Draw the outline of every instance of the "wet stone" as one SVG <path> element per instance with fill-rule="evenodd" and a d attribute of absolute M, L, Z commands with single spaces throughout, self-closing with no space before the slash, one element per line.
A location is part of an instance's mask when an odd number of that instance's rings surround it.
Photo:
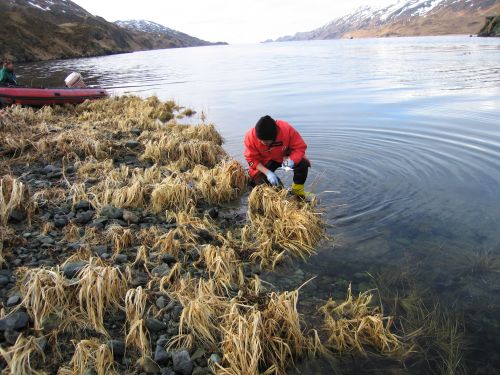
<path fill-rule="evenodd" d="M 192 375 L 206 375 L 211 374 L 210 370 L 208 368 L 204 367 L 197 367 L 193 370 Z"/>
<path fill-rule="evenodd" d="M 10 345 L 14 345 L 16 341 L 21 333 L 13 330 L 6 330 L 4 333 L 4 337 L 6 342 Z"/>
<path fill-rule="evenodd" d="M 156 306 L 160 309 L 164 308 L 167 304 L 168 303 L 166 298 L 163 296 L 161 296 L 157 298 L 156 302 Z"/>
<path fill-rule="evenodd" d="M 60 215 L 62 216 L 55 216 L 54 219 L 54 226 L 57 228 L 61 228 L 65 227 L 68 223 L 69 222 L 68 218 L 64 215 Z"/>
<path fill-rule="evenodd" d="M 0 286 L 4 286 L 8 284 L 10 282 L 10 278 L 4 275 L 0 275 Z"/>
<path fill-rule="evenodd" d="M 92 209 L 92 204 L 87 200 L 81 200 L 75 204 L 74 209 L 77 210 L 87 210 Z"/>
<path fill-rule="evenodd" d="M 221 363 L 222 360 L 219 354 L 215 353 L 211 354 L 210 358 L 209 358 L 211 362 L 216 363 Z"/>
<path fill-rule="evenodd" d="M 161 260 L 169 265 L 171 265 L 177 262 L 177 260 L 173 255 L 169 254 L 164 254 L 161 256 Z"/>
<path fill-rule="evenodd" d="M 138 128 L 133 128 L 130 130 L 130 134 L 131 133 L 134 135 L 139 136 L 142 132 L 142 130 Z"/>

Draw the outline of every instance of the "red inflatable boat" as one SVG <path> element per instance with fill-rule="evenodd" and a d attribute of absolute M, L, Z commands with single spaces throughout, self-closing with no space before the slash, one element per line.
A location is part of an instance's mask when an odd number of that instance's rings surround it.
<path fill-rule="evenodd" d="M 92 100 L 101 99 L 109 96 L 108 92 L 104 89 L 98 88 L 38 88 L 12 87 L 0 87 L 0 105 L 21 104 L 21 105 L 38 106 L 64 104 L 68 103 L 73 104 L 78 104 L 83 102 L 86 100 Z"/>

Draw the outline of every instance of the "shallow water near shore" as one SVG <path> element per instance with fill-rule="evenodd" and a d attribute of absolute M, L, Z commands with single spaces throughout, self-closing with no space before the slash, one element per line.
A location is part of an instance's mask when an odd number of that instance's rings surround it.
<path fill-rule="evenodd" d="M 500 267 L 500 68 L 500 40 L 456 36 L 443 37 L 297 42 L 255 45 L 223 46 L 144 52 L 106 57 L 25 64 L 17 67 L 21 84 L 55 85 L 72 71 L 80 71 L 88 83 L 107 87 L 117 94 L 132 93 L 144 96 L 155 94 L 162 99 L 174 99 L 197 110 L 204 110 L 226 139 L 225 149 L 241 161 L 243 134 L 263 113 L 289 121 L 301 132 L 309 146 L 308 154 L 313 164 L 309 181 L 320 198 L 333 242 L 327 241 L 306 264 L 297 260 L 283 265 L 267 279 L 278 287 L 296 287 L 315 276 L 302 290 L 301 307 L 304 311 L 331 296 L 341 299 L 350 281 L 356 291 L 379 287 L 382 300 L 389 311 L 396 294 L 402 300 L 416 294 L 430 310 L 438 304 L 443 313 L 458 324 L 465 337 L 460 353 L 467 373 L 496 374 L 500 365 Z M 439 365 L 431 359 L 431 364 L 416 360 L 403 365 L 376 359 L 353 363 L 335 363 L 342 373 L 440 373 Z M 319 361 L 299 365 L 303 372 L 331 374 L 331 365 Z"/>

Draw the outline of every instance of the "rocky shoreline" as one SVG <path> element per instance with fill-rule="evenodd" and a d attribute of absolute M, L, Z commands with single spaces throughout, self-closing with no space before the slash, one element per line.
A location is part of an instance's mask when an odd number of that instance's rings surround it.
<path fill-rule="evenodd" d="M 263 269 L 271 270 L 287 257 L 307 258 L 324 235 L 322 218 L 315 205 L 290 198 L 286 192 L 263 186 L 253 190 L 248 199 L 248 213 L 233 205 L 246 194 L 246 174 L 241 164 L 229 158 L 221 146 L 223 141 L 212 124 L 183 125 L 178 122 L 195 112 L 154 98 L 121 97 L 76 106 L 39 109 L 11 107 L 0 117 L 1 192 L 0 197 L 1 241 L 0 297 L 3 305 L 0 322 L 0 365 L 11 373 L 92 374 L 256 374 L 267 371 L 282 375 L 292 360 L 330 350 L 341 352 L 369 345 L 384 354 L 397 355 L 403 346 L 381 322 L 386 320 L 370 302 L 369 296 L 350 297 L 343 303 L 327 302 L 317 314 L 324 317 L 324 327 L 308 327 L 297 310 L 298 291 L 275 291 L 258 277 Z M 343 341 L 360 326 L 366 327 L 349 345 Z M 365 307 L 356 313 L 352 303 Z M 338 329 L 337 324 L 349 324 L 349 328 Z"/>

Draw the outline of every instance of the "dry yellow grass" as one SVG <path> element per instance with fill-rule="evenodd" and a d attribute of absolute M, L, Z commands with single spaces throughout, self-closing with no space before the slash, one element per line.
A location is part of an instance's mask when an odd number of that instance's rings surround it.
<path fill-rule="evenodd" d="M 288 196 L 287 190 L 281 190 L 264 185 L 260 185 L 253 189 L 249 197 L 248 207 L 248 215 L 250 224 L 242 229 L 242 238 L 245 243 L 249 243 L 251 247 L 259 249 L 251 253 L 250 258 L 255 261 L 259 261 L 264 266 L 274 266 L 283 256 L 285 252 L 299 257 L 304 260 L 315 252 L 315 246 L 324 236 L 324 227 L 320 213 L 315 208 L 313 203 L 307 203 Z"/>
<path fill-rule="evenodd" d="M 144 317 L 147 299 L 147 295 L 145 291 L 141 286 L 137 288 L 128 290 L 125 299 L 125 306 L 128 328 L 126 338 L 126 343 L 127 347 L 132 347 L 138 350 L 142 358 L 150 356 L 151 352 L 148 332 L 145 326 Z"/>
<path fill-rule="evenodd" d="M 118 268 L 110 266 L 100 266 L 94 265 L 92 259 L 78 274 L 78 299 L 81 314 L 86 317 L 91 327 L 98 332 L 107 335 L 107 332 L 104 326 L 104 314 L 108 311 L 123 309 L 124 300 L 127 288 L 127 282 L 124 276 Z"/>
<path fill-rule="evenodd" d="M 47 372 L 32 368 L 33 356 L 38 355 L 43 361 L 44 357 L 44 353 L 36 338 L 32 336 L 26 338 L 21 334 L 17 339 L 14 345 L 7 349 L 0 348 L 0 354 L 7 364 L 10 374 L 43 375 L 47 374 Z"/>
<path fill-rule="evenodd" d="M 30 195 L 28 189 L 21 181 L 14 177 L 9 175 L 7 175 L 0 178 L 0 222 L 2 225 L 6 225 L 10 215 L 13 210 L 18 208 L 27 209 L 30 204 Z"/>
<path fill-rule="evenodd" d="M 58 371 L 58 375 L 86 375 L 90 371 L 94 372 L 98 375 L 117 375 L 118 373 L 115 368 L 113 354 L 110 348 L 104 343 L 99 342 L 95 339 L 84 339 L 75 344 L 75 352 L 69 364 L 69 368 L 63 368 Z"/>
<path fill-rule="evenodd" d="M 372 301 L 373 295 L 368 292 L 360 293 L 357 298 L 352 297 L 351 287 L 349 287 L 345 301 L 337 303 L 331 299 L 325 304 L 319 308 L 319 312 L 323 314 L 324 322 L 323 331 L 327 334 L 326 346 L 339 352 L 347 352 L 356 350 L 361 353 L 365 353 L 365 347 L 373 348 L 384 354 L 389 355 L 401 353 L 403 345 L 398 336 L 391 332 L 392 318 L 383 316 L 379 307 L 372 305 Z"/>

